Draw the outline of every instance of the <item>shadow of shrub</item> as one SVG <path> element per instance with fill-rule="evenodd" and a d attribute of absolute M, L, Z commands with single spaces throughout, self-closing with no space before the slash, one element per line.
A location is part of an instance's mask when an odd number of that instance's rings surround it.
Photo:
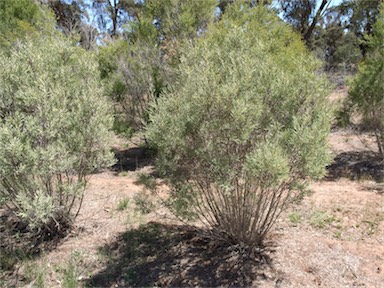
<path fill-rule="evenodd" d="M 114 149 L 115 157 L 117 160 L 116 164 L 112 166 L 112 170 L 118 173 L 126 171 L 134 171 L 149 165 L 153 165 L 155 160 L 155 153 L 150 149 L 146 147 L 134 147 L 126 149 Z"/>
<path fill-rule="evenodd" d="M 270 255 L 271 251 L 264 250 L 252 251 L 239 245 L 231 245 L 201 236 L 204 231 L 194 230 L 187 226 L 167 225 L 151 222 L 134 230 L 127 231 L 119 236 L 115 242 L 99 248 L 99 255 L 104 259 L 105 268 L 97 274 L 92 276 L 85 284 L 89 287 L 132 287 L 165 286 L 169 287 L 192 286 L 214 287 L 221 286 L 249 286 L 259 279 L 269 279 L 268 275 L 273 270 Z"/>
<path fill-rule="evenodd" d="M 29 229 L 27 224 L 21 221 L 9 211 L 1 210 L 0 213 L 0 236 L 1 234 L 0 243 L 0 267 L 2 271 L 7 271 L 12 274 L 15 265 L 21 261 L 28 260 L 38 257 L 43 252 L 50 251 L 54 249 L 70 231 L 71 227 L 70 223 L 67 223 L 68 225 L 61 226 L 59 230 L 52 226 L 50 230 L 48 226 L 37 231 L 33 231 Z"/>
<path fill-rule="evenodd" d="M 325 180 L 331 180 L 331 181 L 339 179 L 343 177 L 348 178 L 352 180 L 374 180 L 377 182 L 384 182 L 384 162 L 382 158 L 376 154 L 372 152 L 368 151 L 353 151 L 349 152 L 344 152 L 339 154 L 334 158 L 334 162 L 326 168 L 328 172 Z"/>

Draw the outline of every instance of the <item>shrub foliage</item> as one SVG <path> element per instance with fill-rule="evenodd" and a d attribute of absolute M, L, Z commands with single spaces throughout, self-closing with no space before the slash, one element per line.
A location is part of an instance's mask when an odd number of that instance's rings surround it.
<path fill-rule="evenodd" d="M 364 126 L 374 133 L 376 138 L 379 154 L 384 158 L 384 82 L 384 41 L 384 4 L 381 4 L 381 15 L 374 26 L 374 33 L 372 36 L 366 37 L 366 42 L 369 48 L 367 57 L 359 66 L 359 71 L 355 78 L 354 78 L 349 91 L 349 95 L 346 105 L 350 111 L 356 111 L 360 112 L 363 118 L 363 122 Z"/>
<path fill-rule="evenodd" d="M 117 124 L 124 124 L 134 130 L 140 130 L 147 119 L 147 113 L 148 103 L 158 96 L 162 88 L 166 71 L 160 64 L 160 50 L 155 47 L 146 46 L 139 41 L 133 44 L 121 40 L 100 49 L 99 59 L 101 74 L 104 81 L 107 95 L 109 95 L 115 104 L 115 113 L 116 115 L 115 126 L 120 126 Z M 118 133 L 120 129 L 115 129 Z"/>
<path fill-rule="evenodd" d="M 108 144 L 111 137 L 109 130 L 113 122 L 110 114 L 110 106 L 102 95 L 102 89 L 99 83 L 97 62 L 92 55 L 58 38 L 43 37 L 35 41 L 30 40 L 17 43 L 6 53 L 0 52 L 0 136 L 0 202 L 14 212 L 32 228 L 57 228 L 71 221 L 80 208 L 88 173 L 111 164 L 113 159 Z"/>
<path fill-rule="evenodd" d="M 328 84 L 324 78 L 316 73 L 318 64 L 305 49 L 299 37 L 279 19 L 263 7 L 249 8 L 234 6 L 227 11 L 222 20 L 210 27 L 206 35 L 185 49 L 178 72 L 178 79 L 152 108 L 147 134 L 149 140 L 159 151 L 158 168 L 171 187 L 169 205 L 174 212 L 183 217 L 198 217 L 211 228 L 214 235 L 231 242 L 254 246 L 260 245 L 280 214 L 289 203 L 301 197 L 308 179 L 318 179 L 324 175 L 326 165 L 330 159 L 327 149 L 327 137 L 330 128 L 331 114 L 326 98 Z"/>

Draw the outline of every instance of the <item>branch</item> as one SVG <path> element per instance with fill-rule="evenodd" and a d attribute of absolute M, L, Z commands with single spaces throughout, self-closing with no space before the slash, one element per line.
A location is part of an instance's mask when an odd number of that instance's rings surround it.
<path fill-rule="evenodd" d="M 319 20 L 322 16 L 323 11 L 327 10 L 328 7 L 332 0 L 322 0 L 322 2 L 317 12 L 316 13 L 315 17 L 314 17 L 310 26 L 306 33 L 305 32 L 304 39 L 305 41 L 307 46 L 309 46 L 311 37 L 313 33 L 315 27 Z"/>

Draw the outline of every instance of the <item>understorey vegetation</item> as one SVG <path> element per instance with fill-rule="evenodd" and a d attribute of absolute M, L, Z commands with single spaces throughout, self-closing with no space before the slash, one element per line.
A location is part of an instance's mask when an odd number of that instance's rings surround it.
<path fill-rule="evenodd" d="M 349 92 L 349 96 L 345 102 L 345 108 L 348 112 L 347 115 L 351 118 L 354 112 L 359 113 L 362 117 L 362 123 L 363 127 L 374 134 L 376 141 L 380 157 L 384 159 L 384 85 L 383 81 L 384 77 L 384 44 L 383 40 L 384 36 L 384 3 L 381 6 L 381 13 L 373 27 L 374 31 L 372 35 L 366 36 L 364 42 L 367 47 L 367 57 L 359 66 L 358 73 L 353 80 Z"/>
<path fill-rule="evenodd" d="M 302 197 L 306 187 L 305 182 L 310 179 L 318 179 L 325 175 L 325 167 L 330 161 L 327 146 L 327 139 L 333 114 L 327 103 L 328 83 L 318 72 L 318 63 L 306 50 L 299 37 L 276 16 L 261 6 L 246 10 L 234 4 L 226 13 L 220 23 L 212 25 L 206 35 L 185 49 L 179 68 L 178 78 L 152 107 L 147 134 L 149 140 L 158 150 L 158 169 L 171 188 L 168 203 L 173 212 L 182 217 L 197 217 L 210 228 L 215 236 L 232 243 L 260 246 L 281 212 L 292 202 Z"/>
<path fill-rule="evenodd" d="M 62 229 L 70 227 L 81 206 L 88 175 L 113 163 L 113 156 L 109 150 L 111 135 L 112 116 L 110 112 L 110 105 L 102 93 L 102 88 L 99 84 L 97 61 L 93 55 L 73 46 L 70 42 L 58 36 L 46 37 L 37 40 L 27 39 L 14 43 L 11 49 L 0 52 L 0 124 L 0 203 L 29 226 L 29 231 L 55 234 Z"/>
<path fill-rule="evenodd" d="M 384 253 L 376 244 L 384 241 L 382 198 L 384 175 L 384 3 L 368 0 L 87 0 L 0 0 L 0 287 L 89 287 L 126 287 L 309 286 L 339 287 L 363 285 L 379 287 L 382 282 L 380 255 Z M 349 245 L 332 245 L 341 241 Z"/>

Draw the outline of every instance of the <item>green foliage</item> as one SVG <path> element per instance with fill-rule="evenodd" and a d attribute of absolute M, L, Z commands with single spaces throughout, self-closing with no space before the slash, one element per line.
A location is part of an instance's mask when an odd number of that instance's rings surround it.
<path fill-rule="evenodd" d="M 145 173 L 139 173 L 138 176 L 138 180 L 137 180 L 139 184 L 143 185 L 146 189 L 151 190 L 155 189 L 157 182 L 156 184 L 156 179 L 152 176 Z"/>
<path fill-rule="evenodd" d="M 331 224 L 336 220 L 334 216 L 333 215 L 329 215 L 326 211 L 317 210 L 312 213 L 310 217 L 310 225 L 316 228 L 320 228 L 321 229 L 326 227 L 326 226 Z"/>
<path fill-rule="evenodd" d="M 322 19 L 331 1 L 325 0 L 320 1 L 312 0 L 308 0 L 304 1 L 298 0 L 278 0 L 277 3 L 280 3 L 282 15 L 286 21 L 292 25 L 292 27 L 302 35 L 302 39 L 304 40 L 308 47 L 312 49 L 312 37 L 314 33 L 315 29 L 318 24 Z"/>
<path fill-rule="evenodd" d="M 315 0 L 311 0 L 303 2 L 298 0 L 278 0 L 278 2 L 281 6 L 281 8 L 283 15 L 287 22 L 291 24 L 297 31 L 304 35 L 308 29 L 311 23 L 311 19 L 315 16 L 316 11 L 317 1 Z"/>
<path fill-rule="evenodd" d="M 302 215 L 297 212 L 293 212 L 288 215 L 288 216 L 291 223 L 296 224 L 300 223 L 302 220 Z"/>
<path fill-rule="evenodd" d="M 325 68 L 326 71 L 338 71 L 342 66 L 345 74 L 347 68 L 350 70 L 361 60 L 362 56 L 360 51 L 358 38 L 351 32 L 345 32 L 345 28 L 341 24 L 340 15 L 335 12 L 336 16 L 328 15 L 327 20 L 323 27 L 318 27 L 313 40 L 312 46 L 317 56 L 324 60 Z"/>
<path fill-rule="evenodd" d="M 195 38 L 199 32 L 205 29 L 208 24 L 214 19 L 214 10 L 216 6 L 216 0 L 194 1 L 196 0 L 147 0 L 139 11 L 138 21 L 132 25 L 132 35 L 136 39 L 141 39 L 154 41 L 154 43 L 163 42 L 170 42 L 177 41 L 188 38 Z"/>
<path fill-rule="evenodd" d="M 113 131 L 117 134 L 129 139 L 130 138 L 131 138 L 134 133 L 134 129 L 128 125 L 126 120 L 123 120 L 127 117 L 120 117 L 117 115 L 115 115 L 113 125 Z"/>
<path fill-rule="evenodd" d="M 118 203 L 117 208 L 118 211 L 123 211 L 127 209 L 129 205 L 130 200 L 128 199 L 130 198 L 123 198 L 125 199 L 121 199 Z"/>
<path fill-rule="evenodd" d="M 8 0 L 0 2 L 0 46 L 8 46 L 13 43 L 16 39 L 25 37 L 26 36 L 35 33 L 40 30 L 48 30 L 52 31 L 54 26 L 54 21 L 52 15 L 45 9 L 32 0 Z"/>
<path fill-rule="evenodd" d="M 29 261 L 24 264 L 25 276 L 25 278 L 31 283 L 30 285 L 37 288 L 42 288 L 46 287 L 45 282 L 46 277 L 47 273 L 47 269 L 46 265 L 42 264 L 36 264 L 38 263 L 31 261 Z"/>
<path fill-rule="evenodd" d="M 116 104 L 115 109 L 116 114 L 115 123 L 115 131 L 121 134 L 132 134 L 132 132 L 141 128 L 147 119 L 147 104 L 154 99 L 162 88 L 163 84 L 163 78 L 167 74 L 162 65 L 161 67 L 160 50 L 156 47 L 152 47 L 140 42 L 128 45 L 126 41 L 121 40 L 100 49 L 99 58 L 101 73 L 106 88 L 106 92 Z"/>
<path fill-rule="evenodd" d="M 342 37 L 338 40 L 337 38 L 335 42 L 333 38 L 328 36 L 330 32 L 325 32 L 325 50 L 332 50 L 333 54 L 329 53 L 326 59 L 328 63 L 329 68 L 333 68 L 340 64 L 351 65 L 355 66 L 361 60 L 362 56 L 358 45 L 359 41 L 352 33 L 348 32 L 349 33 L 344 33 Z M 330 41 L 334 41 L 333 45 Z"/>
<path fill-rule="evenodd" d="M 38 229 L 48 227 L 57 229 L 71 221 L 80 208 L 88 174 L 112 164 L 113 158 L 108 145 L 112 135 L 109 130 L 112 126 L 112 118 L 109 105 L 104 97 L 98 74 L 97 62 L 94 56 L 58 37 L 44 37 L 17 43 L 8 53 L 0 52 L 0 124 L 0 203 L 13 211 L 32 228 Z"/>
<path fill-rule="evenodd" d="M 61 287 L 66 288 L 75 288 L 80 287 L 79 282 L 78 284 L 78 279 L 80 275 L 80 267 L 82 263 L 82 257 L 80 253 L 76 251 L 71 254 L 67 267 L 63 268 L 62 273 L 62 280 Z"/>
<path fill-rule="evenodd" d="M 376 138 L 379 152 L 383 158 L 384 156 L 384 81 L 384 41 L 384 4 L 381 7 L 381 14 L 373 28 L 374 31 L 372 36 L 367 36 L 366 41 L 368 48 L 368 53 L 364 62 L 359 65 L 359 71 L 355 78 L 354 78 L 349 91 L 349 96 L 346 104 L 347 110 L 360 112 L 363 117 L 363 122 L 364 126 L 374 133 Z"/>
<path fill-rule="evenodd" d="M 303 179 L 317 179 L 323 176 L 330 159 L 327 149 L 327 137 L 330 127 L 331 112 L 326 101 L 327 84 L 323 76 L 315 74 L 318 64 L 306 50 L 299 37 L 277 17 L 264 8 L 246 9 L 231 5 L 227 10 L 222 20 L 209 28 L 207 34 L 192 45 L 184 49 L 177 80 L 152 108 L 147 136 L 151 143 L 157 146 L 159 152 L 158 167 L 162 176 L 167 179 L 171 188 L 170 208 L 181 216 L 197 215 L 213 229 L 214 233 L 230 241 L 252 245 L 259 245 L 285 206 L 300 196 Z"/>
<path fill-rule="evenodd" d="M 380 16 L 380 1 L 360 0 L 361 1 L 349 0 L 345 0 L 339 5 L 339 9 L 342 15 L 348 18 L 348 23 L 347 27 L 349 32 L 353 33 L 359 40 L 359 46 L 361 53 L 365 58 L 368 46 L 364 39 L 368 35 L 372 35 L 375 29 L 374 24 Z"/>
<path fill-rule="evenodd" d="M 142 193 L 138 194 L 134 197 L 135 207 L 136 205 L 135 210 L 142 214 L 148 214 L 152 211 L 154 210 L 154 205 L 146 194 Z"/>
<path fill-rule="evenodd" d="M 102 48 L 99 55 L 101 74 L 107 88 L 107 94 L 115 101 L 118 118 L 122 120 L 135 131 L 140 130 L 148 120 L 148 104 L 158 98 L 165 87 L 172 81 L 173 68 L 178 65 L 178 51 L 183 42 L 195 38 L 204 31 L 206 25 L 212 21 L 214 17 L 215 0 L 202 1 L 186 0 L 150 0 L 143 3 L 136 3 L 128 2 L 120 4 L 120 9 L 126 9 L 134 17 L 124 28 L 124 40 L 117 40 Z"/>

